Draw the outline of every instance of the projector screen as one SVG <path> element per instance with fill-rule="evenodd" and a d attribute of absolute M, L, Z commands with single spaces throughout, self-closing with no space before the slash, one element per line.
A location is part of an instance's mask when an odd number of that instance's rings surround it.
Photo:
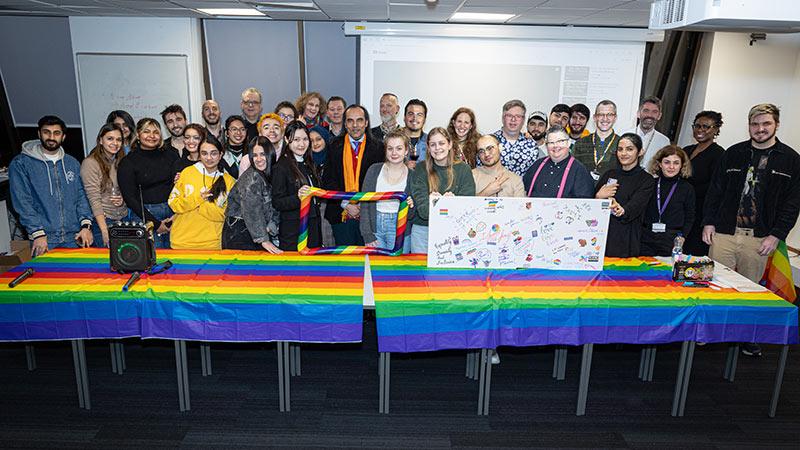
<path fill-rule="evenodd" d="M 599 100 L 610 99 L 618 105 L 617 133 L 633 127 L 640 94 L 645 42 L 587 41 L 573 41 L 393 36 L 367 36 L 360 36 L 360 100 L 372 113 L 372 126 L 379 124 L 378 103 L 383 92 L 392 92 L 398 96 L 401 107 L 398 122 L 402 124 L 403 107 L 409 99 L 418 98 L 426 102 L 429 111 L 425 131 L 437 126 L 446 127 L 451 114 L 459 107 L 467 106 L 475 111 L 479 131 L 484 134 L 494 132 L 501 127 L 502 106 L 507 100 L 520 99 L 526 104 L 528 114 L 539 109 L 547 114 L 556 103 L 585 103 L 592 112 Z M 589 120 L 589 128 L 593 130 L 593 121 Z"/>

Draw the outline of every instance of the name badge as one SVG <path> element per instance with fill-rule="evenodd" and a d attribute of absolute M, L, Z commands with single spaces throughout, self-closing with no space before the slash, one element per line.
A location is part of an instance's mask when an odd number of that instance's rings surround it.
<path fill-rule="evenodd" d="M 653 223 L 652 226 L 652 232 L 657 233 L 662 233 L 666 232 L 666 224 L 662 223 Z"/>
<path fill-rule="evenodd" d="M 593 181 L 598 181 L 600 177 L 600 175 L 596 170 L 592 170 L 590 173 L 591 177 L 595 180 Z"/>

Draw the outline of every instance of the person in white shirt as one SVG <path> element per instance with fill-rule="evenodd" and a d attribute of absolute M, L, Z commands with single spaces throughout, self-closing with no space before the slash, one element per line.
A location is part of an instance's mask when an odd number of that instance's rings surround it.
<path fill-rule="evenodd" d="M 647 166 L 658 150 L 671 144 L 670 139 L 666 136 L 655 129 L 655 126 L 660 119 L 662 115 L 661 109 L 662 105 L 661 99 L 655 96 L 648 96 L 641 101 L 637 112 L 637 116 L 639 123 L 637 127 L 627 131 L 638 134 L 642 139 L 643 143 L 644 156 L 639 163 L 643 168 Z"/>

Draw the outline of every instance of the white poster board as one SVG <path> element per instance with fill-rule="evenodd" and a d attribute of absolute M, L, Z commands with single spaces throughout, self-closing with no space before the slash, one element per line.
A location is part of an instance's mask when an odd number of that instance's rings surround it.
<path fill-rule="evenodd" d="M 135 122 L 144 117 L 151 117 L 160 121 L 160 112 L 169 104 L 180 104 L 188 114 L 191 108 L 189 97 L 188 65 L 187 55 L 117 54 L 80 53 L 76 55 L 81 116 L 86 153 L 94 147 L 94 142 L 98 131 L 105 122 L 107 115 L 114 110 L 125 110 L 131 114 Z M 169 136 L 162 130 L 164 137 Z"/>
<path fill-rule="evenodd" d="M 498 268 L 502 269 L 533 268 L 561 270 L 602 270 L 609 222 L 610 201 L 589 199 L 513 198 L 443 197 L 430 204 L 428 255 L 428 267 L 469 268 Z"/>

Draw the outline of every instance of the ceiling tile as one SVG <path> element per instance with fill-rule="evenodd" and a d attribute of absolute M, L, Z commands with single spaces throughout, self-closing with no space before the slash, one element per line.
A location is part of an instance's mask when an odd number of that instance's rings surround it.
<path fill-rule="evenodd" d="M 540 6 L 549 8 L 582 9 L 607 9 L 627 2 L 627 0 L 549 0 Z"/>
<path fill-rule="evenodd" d="M 568 23 L 571 21 L 581 18 L 577 16 L 540 16 L 536 17 L 524 15 L 506 22 L 509 24 L 541 25 L 563 25 Z"/>
<path fill-rule="evenodd" d="M 500 8 L 496 7 L 463 7 L 458 9 L 458 12 L 483 13 L 488 13 L 519 14 L 525 13 L 531 9 L 529 6 L 521 7 L 517 6 L 517 7 L 508 6 Z"/>
<path fill-rule="evenodd" d="M 601 12 L 601 10 L 585 9 L 575 9 L 553 8 L 535 8 L 525 13 L 526 16 L 541 17 L 581 17 Z"/>
<path fill-rule="evenodd" d="M 546 2 L 548 0 L 471 0 L 467 0 L 462 7 L 487 7 L 506 8 L 506 7 L 530 9 L 532 7 L 538 6 Z"/>

